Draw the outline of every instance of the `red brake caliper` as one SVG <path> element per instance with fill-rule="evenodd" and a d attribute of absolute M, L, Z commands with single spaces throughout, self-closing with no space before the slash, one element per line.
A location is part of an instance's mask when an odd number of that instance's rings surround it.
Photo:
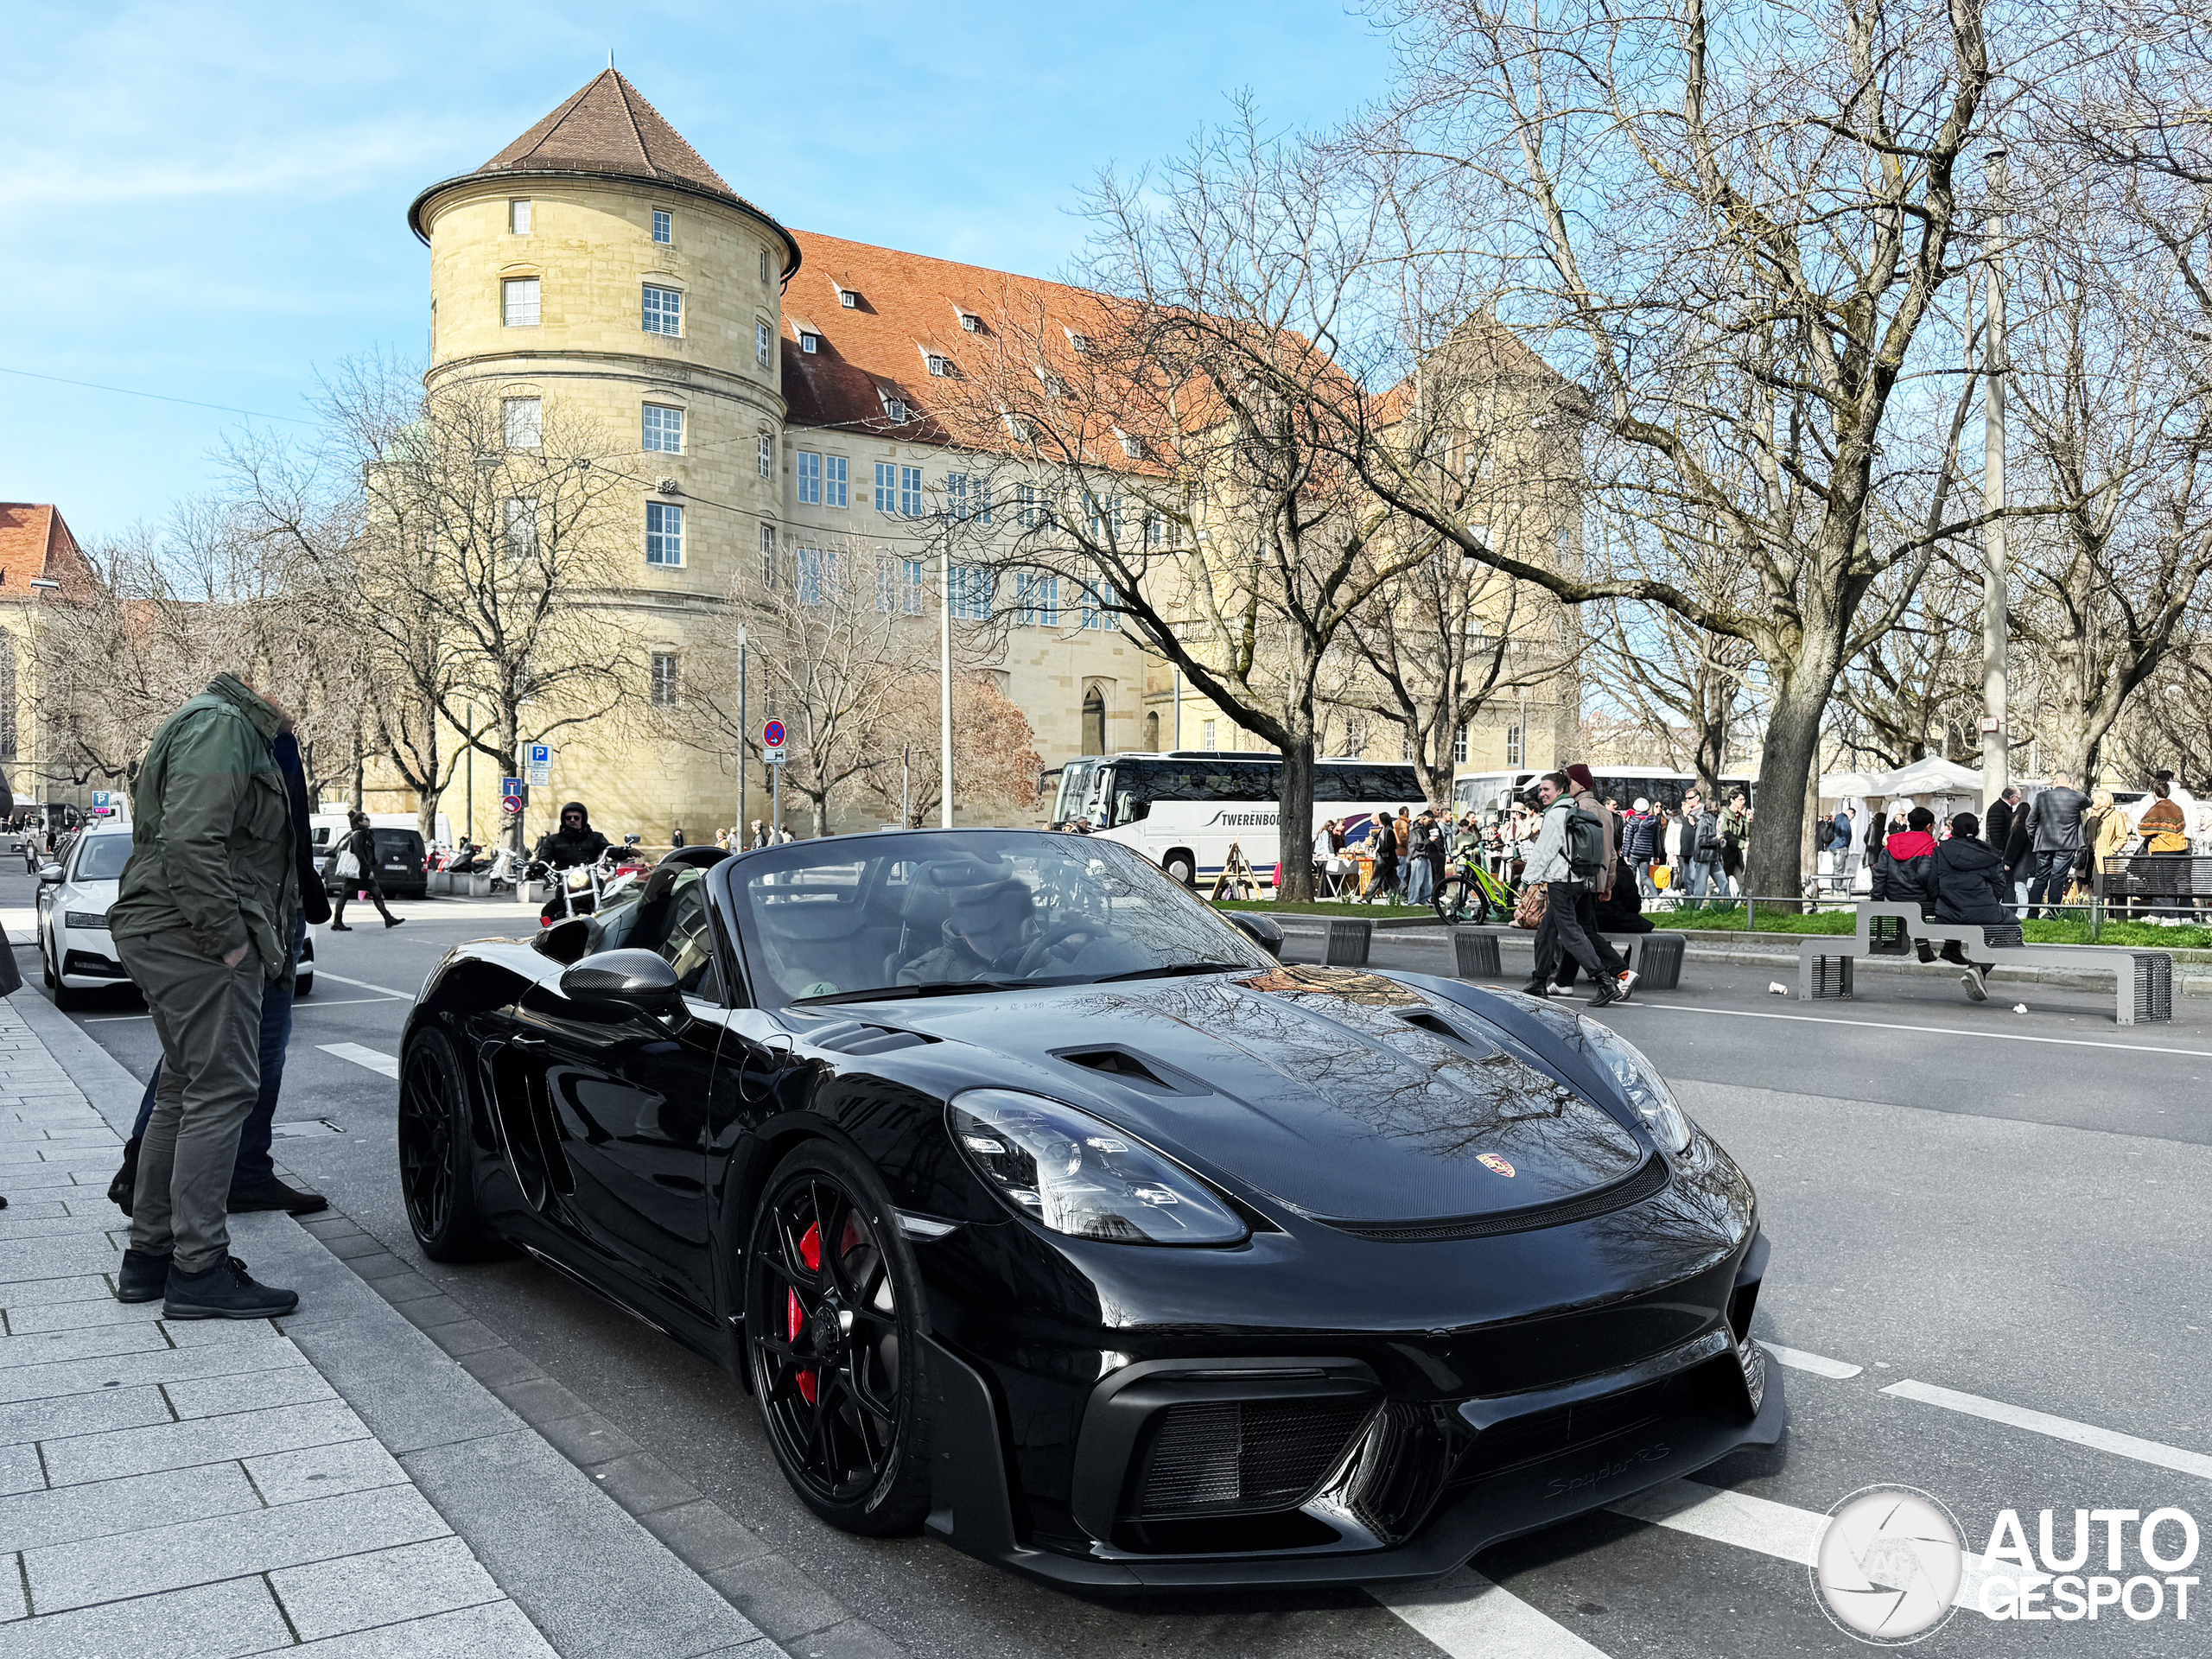
<path fill-rule="evenodd" d="M 810 1271 L 818 1273 L 821 1266 L 821 1240 L 818 1226 L 811 1224 L 799 1243 L 799 1254 L 804 1263 Z M 804 1324 L 803 1308 L 794 1289 L 787 1288 L 787 1337 L 795 1345 Z M 817 1400 L 817 1384 L 816 1367 L 802 1366 L 797 1373 L 797 1385 L 804 1399 L 810 1405 Z"/>

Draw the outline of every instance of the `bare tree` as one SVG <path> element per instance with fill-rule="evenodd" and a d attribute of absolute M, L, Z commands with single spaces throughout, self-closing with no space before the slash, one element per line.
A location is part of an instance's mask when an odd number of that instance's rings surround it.
<path fill-rule="evenodd" d="M 1427 461 L 1357 431 L 1346 444 L 1376 493 L 1457 545 L 1573 603 L 1618 597 L 1669 607 L 1700 630 L 1744 641 L 1764 665 L 1771 698 L 1759 771 L 1763 796 L 1746 876 L 1759 892 L 1796 893 L 1802 874 L 1802 808 L 1837 675 L 1891 616 L 1866 602 L 1885 571 L 1924 566 L 1932 547 L 1978 524 L 1945 512 L 1944 400 L 1898 394 L 1918 377 L 1952 373 L 1959 359 L 1942 304 L 1972 265 L 1964 163 L 1990 137 L 1995 76 L 1981 0 L 1888 0 L 1717 12 L 1696 0 L 1624 12 L 1595 0 L 1403 0 L 1389 10 L 1400 30 L 1406 82 L 1392 111 L 1359 133 L 1357 148 L 1399 200 L 1422 202 L 1407 253 L 1414 264 L 1489 268 L 1510 321 L 1586 381 L 1592 487 L 1627 477 L 1649 504 L 1708 520 L 1757 580 L 1753 604 L 1713 604 L 1662 574 L 1578 574 L 1487 546 Z M 2033 73 L 2036 19 L 2008 13 L 2013 71 Z"/>
<path fill-rule="evenodd" d="M 1241 125 L 1203 136 L 1155 178 L 1101 181 L 1090 204 L 1096 232 L 1086 274 L 1096 293 L 1063 292 L 1056 308 L 1033 296 L 1012 297 L 962 354 L 939 398 L 941 419 L 998 493 L 1000 518 L 950 516 L 947 536 L 981 569 L 1065 582 L 1183 674 L 1191 687 L 1284 756 L 1279 822 L 1300 842 L 1313 817 L 1313 763 L 1324 721 L 1318 689 L 1346 619 L 1434 550 L 1366 493 L 1329 444 L 1325 404 L 1363 395 L 1338 334 L 1370 252 L 1379 213 L 1341 200 L 1323 157 L 1299 142 L 1268 140 L 1249 110 Z M 1296 858 L 1284 862 L 1285 898 L 1311 897 L 1311 869 Z"/>
<path fill-rule="evenodd" d="M 977 806 L 1002 808 L 1017 821 L 1035 813 L 1042 763 L 1030 724 L 1020 709 L 988 677 L 970 672 L 956 677 L 953 700 L 954 768 L 961 800 L 976 817 Z M 906 828 L 934 823 L 942 798 L 938 686 L 935 673 L 909 673 L 889 703 L 888 716 L 878 730 L 874 762 L 864 774 L 862 796 L 878 804 L 887 819 L 897 821 L 903 808 Z"/>

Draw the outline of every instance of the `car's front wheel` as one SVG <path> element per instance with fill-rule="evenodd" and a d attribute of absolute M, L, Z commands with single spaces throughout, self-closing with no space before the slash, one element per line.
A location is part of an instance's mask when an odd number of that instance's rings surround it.
<path fill-rule="evenodd" d="M 830 1142 L 810 1142 L 791 1154 L 774 1171 L 756 1212 L 747 1257 L 747 1346 L 751 1377 L 779 1463 L 793 1489 L 817 1516 L 842 1530 L 872 1537 L 912 1532 L 925 1518 L 930 1496 L 928 1400 L 918 1332 L 920 1280 L 881 1185 L 861 1161 Z"/>
<path fill-rule="evenodd" d="M 457 1262 L 478 1259 L 495 1248 L 496 1241 L 480 1218 L 474 1182 L 468 1092 L 460 1061 L 447 1035 L 433 1028 L 423 1032 L 408 1047 L 401 1069 L 397 1140 L 403 1200 L 410 1226 L 424 1254 L 434 1261 Z"/>

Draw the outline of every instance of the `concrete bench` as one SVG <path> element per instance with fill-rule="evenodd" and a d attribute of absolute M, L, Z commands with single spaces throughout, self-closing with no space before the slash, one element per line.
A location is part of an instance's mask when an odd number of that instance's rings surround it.
<path fill-rule="evenodd" d="M 1857 925 L 1852 936 L 1818 936 L 1800 944 L 1798 994 L 1804 1001 L 1854 997 L 1853 963 L 1858 958 L 1917 960 L 1916 943 L 1923 941 L 1939 951 L 1945 943 L 1957 941 L 1969 959 L 2004 966 L 2054 966 L 2074 971 L 2110 972 L 2114 979 L 2116 1022 L 2122 1025 L 2171 1020 L 2171 957 L 2164 951 L 2130 951 L 2091 946 L 2032 945 L 2021 943 L 2018 924 L 1948 923 L 1923 918 L 1915 904 L 1867 900 L 1857 905 Z"/>

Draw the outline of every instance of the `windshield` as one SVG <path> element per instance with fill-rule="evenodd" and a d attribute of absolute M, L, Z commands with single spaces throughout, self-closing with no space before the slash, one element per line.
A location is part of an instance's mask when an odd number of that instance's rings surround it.
<path fill-rule="evenodd" d="M 130 835 L 111 834 L 87 837 L 82 842 L 73 879 L 79 881 L 90 881 L 118 880 L 128 860 L 134 841 Z"/>
<path fill-rule="evenodd" d="M 949 988 L 1077 983 L 1158 973 L 1273 965 L 1243 934 L 1136 854 L 1114 842 L 1033 831 L 970 830 L 803 842 L 747 858 L 731 872 L 741 934 L 757 1002 L 768 1006 L 874 991 L 896 995 L 940 994 Z"/>

